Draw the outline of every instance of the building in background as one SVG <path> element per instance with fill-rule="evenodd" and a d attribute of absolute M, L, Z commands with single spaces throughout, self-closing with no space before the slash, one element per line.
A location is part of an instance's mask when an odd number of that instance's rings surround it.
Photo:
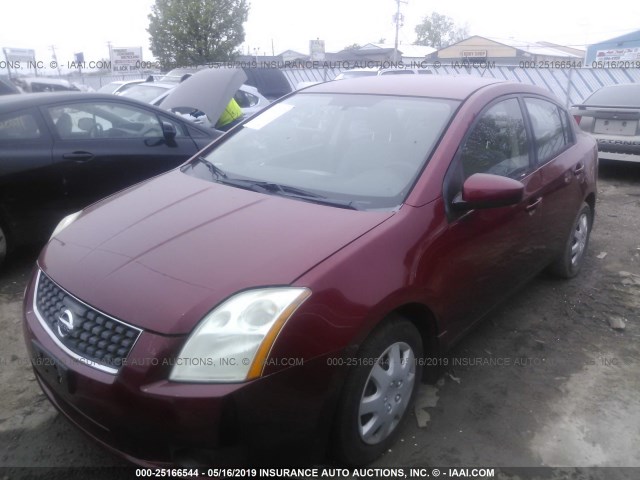
<path fill-rule="evenodd" d="M 436 49 L 428 46 L 416 45 L 411 45 L 399 44 L 398 49 L 403 63 L 420 62 L 426 60 L 429 55 L 436 51 Z M 391 61 L 393 57 L 394 46 L 378 43 L 368 43 L 360 48 L 358 51 L 362 54 L 369 55 L 382 55 L 384 61 Z"/>
<path fill-rule="evenodd" d="M 489 62 L 498 65 L 510 65 L 521 66 L 521 62 L 567 61 L 584 62 L 584 50 L 577 49 L 570 47 L 557 45 L 547 42 L 530 42 L 513 39 L 503 39 L 478 36 L 473 36 L 436 51 L 428 57 L 434 61 L 469 62 L 476 63 Z"/>
<path fill-rule="evenodd" d="M 640 30 L 623 35 L 588 46 L 586 54 L 586 66 L 591 66 L 595 62 L 626 62 L 624 61 L 635 62 L 640 61 Z M 629 65 L 630 67 L 635 68 L 635 65 Z"/>

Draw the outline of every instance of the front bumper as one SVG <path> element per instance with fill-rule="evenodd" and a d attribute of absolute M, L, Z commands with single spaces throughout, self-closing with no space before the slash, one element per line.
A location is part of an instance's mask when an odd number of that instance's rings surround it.
<path fill-rule="evenodd" d="M 341 369 L 330 366 L 327 357 L 318 358 L 254 381 L 238 384 L 187 384 L 167 381 L 173 352 L 177 352 L 185 337 L 170 337 L 143 331 L 118 374 L 101 371 L 71 357 L 51 337 L 37 318 L 33 305 L 35 276 L 26 290 L 24 306 L 24 334 L 28 350 L 34 364 L 35 376 L 45 394 L 57 409 L 75 425 L 107 448 L 134 463 L 144 466 L 231 466 L 257 464 L 286 465 L 316 461 L 323 457 L 331 423 L 325 420 L 332 417 L 343 376 Z"/>

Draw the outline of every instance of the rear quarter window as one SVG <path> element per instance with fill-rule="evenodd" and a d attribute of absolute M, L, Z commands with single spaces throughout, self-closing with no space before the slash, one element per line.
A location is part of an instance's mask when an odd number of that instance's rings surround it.
<path fill-rule="evenodd" d="M 32 140 L 41 138 L 42 134 L 37 122 L 32 113 L 18 112 L 8 114 L 0 115 L 0 141 L 23 140 Z"/>

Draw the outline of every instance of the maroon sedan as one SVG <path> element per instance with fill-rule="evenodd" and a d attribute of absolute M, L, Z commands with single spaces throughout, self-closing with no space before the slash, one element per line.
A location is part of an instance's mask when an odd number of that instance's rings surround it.
<path fill-rule="evenodd" d="M 426 377 L 425 362 L 443 353 L 499 302 L 546 267 L 567 279 L 577 274 L 583 263 L 594 216 L 597 167 L 597 147 L 549 92 L 533 86 L 470 77 L 388 76 L 329 82 L 291 94 L 229 132 L 178 169 L 127 189 L 63 220 L 42 253 L 25 296 L 24 332 L 38 381 L 48 398 L 71 422 L 109 448 L 142 465 L 187 465 L 290 464 L 315 461 L 328 453 L 341 462 L 354 465 L 370 462 L 388 448 L 406 417 L 419 381 Z"/>

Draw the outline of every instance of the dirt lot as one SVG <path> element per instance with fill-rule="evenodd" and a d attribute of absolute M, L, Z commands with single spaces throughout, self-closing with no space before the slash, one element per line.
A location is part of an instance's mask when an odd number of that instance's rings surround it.
<path fill-rule="evenodd" d="M 451 352 L 445 373 L 436 386 L 422 386 L 413 418 L 405 425 L 397 445 L 373 466 L 528 467 L 554 466 L 563 467 L 640 467 L 640 165 L 602 164 L 601 168 L 596 222 L 585 267 L 578 279 L 562 282 L 542 274 L 482 324 Z M 42 466 L 47 467 L 119 466 L 127 464 L 92 443 L 60 417 L 38 389 L 27 358 L 21 331 L 21 302 L 24 286 L 37 251 L 25 250 L 0 273 L 0 358 L 0 467 Z M 590 470 L 555 471 L 552 478 L 640 478 L 640 469 Z M 45 477 L 45 470 L 1 469 L 0 478 Z M 521 473 L 504 468 L 499 478 L 520 478 Z"/>

